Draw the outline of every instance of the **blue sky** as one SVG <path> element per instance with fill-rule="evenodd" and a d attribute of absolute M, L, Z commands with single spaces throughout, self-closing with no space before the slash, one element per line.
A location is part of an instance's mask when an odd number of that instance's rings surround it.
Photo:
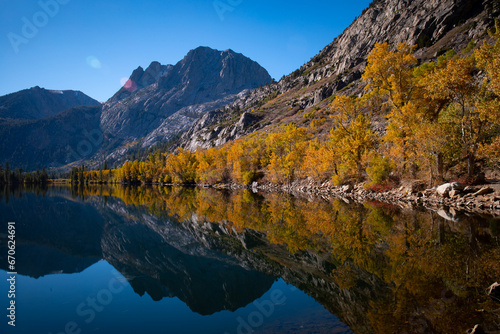
<path fill-rule="evenodd" d="M 129 0 L 0 0 L 0 96 L 37 85 L 49 89 L 70 89 L 79 90 L 100 101 L 105 101 L 119 89 L 123 80 L 138 66 L 145 68 L 154 60 L 164 64 L 176 64 L 190 50 L 199 46 L 208 46 L 219 50 L 232 49 L 254 60 L 267 69 L 271 76 L 278 80 L 301 66 L 343 31 L 369 4 L 372 0 L 340 1 L 335 0 L 311 2 L 302 1 L 220 0 L 192 0 L 188 1 L 152 0 L 133 1 Z"/>

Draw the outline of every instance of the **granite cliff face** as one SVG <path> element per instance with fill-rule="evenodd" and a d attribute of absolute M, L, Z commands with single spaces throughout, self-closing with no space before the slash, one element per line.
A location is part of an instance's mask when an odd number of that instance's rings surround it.
<path fill-rule="evenodd" d="M 302 121 L 299 113 L 311 111 L 314 107 L 321 108 L 327 105 L 327 98 L 340 91 L 344 94 L 359 94 L 362 90 L 361 75 L 366 65 L 366 58 L 376 42 L 387 42 L 394 45 L 404 42 L 417 46 L 416 57 L 421 61 L 430 61 L 450 49 L 460 52 L 472 39 L 478 44 L 487 37 L 486 30 L 494 25 L 494 18 L 498 18 L 500 13 L 500 5 L 498 1 L 484 0 L 475 1 L 471 0 L 374 0 L 348 28 L 307 63 L 289 75 L 284 77 L 277 83 L 252 91 L 230 105 L 229 111 L 208 113 L 199 120 L 182 136 L 180 145 L 193 150 L 199 147 L 205 148 L 219 145 L 265 127 L 270 124 L 293 121 Z"/>
<path fill-rule="evenodd" d="M 341 74 L 363 63 L 376 42 L 387 42 L 393 45 L 404 43 L 416 45 L 420 48 L 428 48 L 435 44 L 455 27 L 464 25 L 466 21 L 482 13 L 480 20 L 468 22 L 471 26 L 465 26 L 467 40 L 476 39 L 485 31 L 486 26 L 484 20 L 488 21 L 488 7 L 493 1 L 453 0 L 375 0 L 370 5 L 342 34 L 326 47 L 309 63 L 305 65 L 304 70 L 313 69 L 322 63 L 330 65 L 310 74 L 309 80 L 317 80 L 321 77 Z M 421 50 L 418 55 L 422 56 L 426 50 Z M 474 29 L 473 25 L 477 26 L 479 22 L 479 29 Z"/>
<path fill-rule="evenodd" d="M 175 134 L 188 128 L 202 113 L 230 103 L 239 97 L 241 92 L 261 86 L 271 82 L 271 78 L 265 69 L 255 62 L 242 55 L 231 50 L 220 51 L 205 47 L 200 47 L 190 51 L 177 65 L 164 66 L 154 61 L 145 71 L 140 67 L 134 71 L 126 85 L 102 106 L 101 127 L 107 137 L 111 138 L 115 142 L 111 157 L 117 157 L 125 153 L 123 145 L 139 142 L 143 147 L 152 145 L 160 140 L 167 140 Z"/>
<path fill-rule="evenodd" d="M 37 86 L 0 97 L 0 118 L 11 119 L 21 119 L 28 120 L 41 119 L 56 115 L 67 109 L 79 106 L 96 106 L 101 104 L 80 91 L 66 90 L 48 90 Z"/>

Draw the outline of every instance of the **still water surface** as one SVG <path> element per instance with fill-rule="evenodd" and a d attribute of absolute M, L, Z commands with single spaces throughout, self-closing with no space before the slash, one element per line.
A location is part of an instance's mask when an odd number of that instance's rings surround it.
<path fill-rule="evenodd" d="M 7 278 L 7 221 L 16 221 L 16 328 L 9 327 L 4 314 L 0 327 L 3 333 L 362 333 L 451 333 L 462 332 L 478 323 L 491 332 L 500 330 L 500 305 L 486 296 L 485 289 L 500 278 L 499 220 L 488 216 L 472 217 L 459 213 L 445 215 L 420 208 L 400 208 L 378 203 L 355 204 L 332 198 L 297 198 L 281 194 L 255 194 L 248 191 L 229 192 L 192 188 L 140 187 L 135 188 L 101 187 L 78 189 L 52 187 L 42 191 L 4 190 L 0 200 L 1 245 L 0 252 L 0 275 Z M 5 278 L 0 283 L 2 309 L 6 310 L 8 285 Z"/>

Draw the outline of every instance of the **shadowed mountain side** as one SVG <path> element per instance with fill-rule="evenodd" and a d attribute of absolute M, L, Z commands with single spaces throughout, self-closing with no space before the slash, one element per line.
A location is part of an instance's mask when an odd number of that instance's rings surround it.
<path fill-rule="evenodd" d="M 21 119 L 43 119 L 57 114 L 68 109 L 79 106 L 98 106 L 100 103 L 79 91 L 67 90 L 48 90 L 37 86 L 32 88 L 23 90 L 0 97 L 0 118 Z"/>
<path fill-rule="evenodd" d="M 103 142 L 104 138 L 99 125 L 101 106 L 94 107 L 79 107 L 73 108 L 51 117 L 38 120 L 0 120 L 0 164 L 7 162 L 14 168 L 21 168 L 27 171 L 38 169 L 60 166 L 89 157 L 96 152 Z"/>

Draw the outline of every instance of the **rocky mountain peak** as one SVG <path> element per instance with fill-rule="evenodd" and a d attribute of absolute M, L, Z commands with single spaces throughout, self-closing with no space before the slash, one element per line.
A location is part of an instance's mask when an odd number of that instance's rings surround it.
<path fill-rule="evenodd" d="M 152 84 L 157 82 L 159 78 L 167 73 L 173 66 L 171 65 L 162 65 L 157 61 L 153 61 L 145 70 L 140 66 L 133 71 L 128 80 L 124 83 L 123 87 L 108 100 L 108 102 L 116 102 L 124 99 L 128 97 L 137 91 L 142 89 Z"/>
<path fill-rule="evenodd" d="M 149 146 L 160 140 L 166 140 L 188 127 L 204 113 L 230 103 L 241 96 L 243 91 L 259 87 L 271 82 L 271 78 L 267 71 L 256 62 L 231 50 L 220 51 L 207 47 L 199 47 L 188 52 L 185 57 L 176 64 L 165 66 L 153 61 L 145 71 L 140 66 L 132 74 L 128 82 L 109 100 L 104 104 L 101 119 L 101 127 L 106 135 L 114 138 L 115 145 L 120 146 L 133 142 L 143 146 Z M 111 159 L 123 155 L 125 151 L 113 152 Z"/>
<path fill-rule="evenodd" d="M 205 47 L 199 47 L 190 51 L 180 62 L 175 65 L 170 73 L 160 79 L 159 83 L 159 88 L 166 89 L 171 89 L 180 83 L 190 90 L 194 93 L 193 99 L 198 103 L 208 101 L 219 95 L 225 95 L 237 93 L 244 89 L 254 88 L 264 84 L 271 82 L 271 78 L 265 69 L 260 66 L 257 62 L 253 61 L 246 57 L 229 49 L 225 51 L 221 51 Z"/>
<path fill-rule="evenodd" d="M 138 81 L 138 85 L 142 87 L 145 87 L 156 82 L 159 78 L 167 73 L 174 66 L 170 65 L 163 65 L 161 64 L 157 61 L 153 61 L 147 68 L 144 72 L 142 76 Z"/>

